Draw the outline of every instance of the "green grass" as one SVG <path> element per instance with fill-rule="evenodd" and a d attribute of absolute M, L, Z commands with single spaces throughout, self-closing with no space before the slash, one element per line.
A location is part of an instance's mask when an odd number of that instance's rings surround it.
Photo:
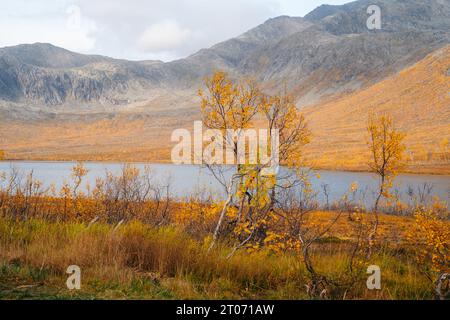
<path fill-rule="evenodd" d="M 87 224 L 73 222 L 55 223 L 34 219 L 18 222 L 0 217 L 0 299 L 309 299 L 305 288 L 310 279 L 300 255 L 294 254 L 276 254 L 263 250 L 252 252 L 240 251 L 230 260 L 224 259 L 231 249 L 221 245 L 211 254 L 206 253 L 207 244 L 193 239 L 178 229 L 170 227 L 152 228 L 139 222 L 132 222 L 122 225 L 117 231 L 107 224 L 95 224 L 88 229 Z M 385 248 L 377 253 L 370 263 L 380 265 L 382 272 L 382 291 L 369 291 L 365 286 L 366 277 L 365 272 L 366 265 L 361 265 L 354 275 L 358 280 L 345 294 L 346 299 L 432 299 L 432 285 L 418 270 L 414 262 L 405 254 Z M 349 277 L 346 261 L 348 246 L 341 242 L 330 241 L 317 244 L 313 253 L 313 259 L 318 271 L 333 280 L 342 281 Z M 68 290 L 66 286 L 66 268 L 73 263 L 81 267 L 81 290 Z M 328 298 L 343 299 L 343 292 L 336 291 Z"/>

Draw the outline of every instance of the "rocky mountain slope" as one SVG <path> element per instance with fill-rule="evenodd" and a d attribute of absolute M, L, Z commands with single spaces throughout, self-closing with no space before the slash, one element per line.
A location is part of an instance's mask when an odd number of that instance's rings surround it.
<path fill-rule="evenodd" d="M 103 57 L 78 54 L 47 44 L 38 43 L 31 45 L 22 45 L 0 49 L 0 98 L 15 102 L 26 102 L 34 105 L 49 106 L 61 105 L 65 103 L 101 102 L 105 103 L 116 104 L 121 102 L 118 97 L 125 98 L 127 93 L 133 89 L 138 90 L 150 85 L 158 85 L 157 76 L 152 76 L 149 66 L 159 63 L 150 61 L 137 63 Z"/>

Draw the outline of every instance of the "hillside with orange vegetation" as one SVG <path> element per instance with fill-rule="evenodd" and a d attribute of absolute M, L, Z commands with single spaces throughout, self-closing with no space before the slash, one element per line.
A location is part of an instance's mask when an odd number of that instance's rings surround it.
<path fill-rule="evenodd" d="M 427 56 L 424 60 L 381 82 L 364 90 L 321 104 L 307 107 L 303 110 L 313 134 L 311 143 L 307 148 L 307 159 L 315 168 L 354 170 L 367 170 L 366 123 L 369 112 L 381 113 L 386 112 L 392 115 L 400 129 L 407 134 L 408 164 L 403 171 L 425 173 L 450 174 L 450 150 L 448 142 L 450 138 L 450 72 L 450 46 Z M 49 160 L 145 161 L 166 162 L 170 161 L 170 151 L 173 144 L 170 140 L 172 130 L 176 128 L 191 128 L 194 120 L 200 119 L 199 110 L 199 103 L 194 97 L 189 97 L 189 102 L 181 109 L 173 111 L 156 106 L 152 106 L 153 113 L 144 113 L 144 109 L 137 111 L 122 112 L 111 117 L 88 114 L 81 118 L 67 120 L 58 118 L 42 121 L 26 122 L 16 121 L 0 122 L 0 144 L 8 159 Z"/>
<path fill-rule="evenodd" d="M 424 60 L 381 82 L 366 89 L 325 104 L 307 107 L 304 111 L 313 133 L 312 141 L 308 149 L 308 157 L 316 167 L 335 169 L 364 170 L 367 162 L 366 131 L 367 118 L 370 112 L 391 114 L 400 130 L 406 133 L 406 141 L 408 153 L 408 163 L 405 169 L 407 171 L 450 174 L 450 150 L 448 142 L 450 137 L 450 45 L 428 56 Z"/>
<path fill-rule="evenodd" d="M 6 158 L 13 160 L 44 160 L 67 161 L 76 160 L 91 161 L 143 161 L 166 162 L 170 161 L 170 139 L 172 128 L 185 127 L 185 123 L 177 125 L 178 120 L 144 116 L 140 119 L 132 119 L 132 116 L 120 115 L 112 119 L 103 119 L 91 121 L 58 121 L 54 120 L 30 123 L 26 123 L 19 121 L 0 124 L 0 142 L 5 150 Z"/>

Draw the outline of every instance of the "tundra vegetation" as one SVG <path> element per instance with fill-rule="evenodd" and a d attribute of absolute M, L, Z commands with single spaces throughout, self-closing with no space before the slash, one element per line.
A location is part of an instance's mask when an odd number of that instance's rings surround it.
<path fill-rule="evenodd" d="M 431 196 L 431 188 L 426 185 L 409 193 L 410 201 L 403 204 L 389 189 L 401 162 L 403 149 L 402 138 L 388 115 L 369 116 L 367 144 L 374 157 L 370 168 L 380 176 L 379 196 L 371 209 L 354 200 L 361 191 L 355 182 L 338 202 L 318 203 L 318 190 L 313 190 L 309 178 L 313 172 L 304 168 L 303 154 L 311 138 L 307 124 L 287 93 L 268 96 L 252 81 L 234 82 L 220 72 L 205 80 L 205 90 L 200 92 L 203 121 L 208 128 L 222 131 L 234 157 L 239 155 L 234 137 L 227 137 L 225 130 L 256 127 L 275 128 L 279 130 L 280 161 L 284 168 L 276 174 L 264 174 L 265 163 L 235 165 L 232 169 L 208 163 L 208 168 L 223 187 L 226 197 L 218 197 L 203 189 L 184 199 L 172 198 L 170 182 L 158 181 L 150 168 L 141 170 L 129 164 L 124 165 L 119 175 L 108 172 L 93 185 L 86 183 L 87 169 L 81 162 L 74 166 L 71 180 L 58 189 L 54 186 L 46 187 L 30 173 L 22 173 L 13 168 L 0 176 L 0 298 L 75 298 L 256 299 L 443 299 L 449 298 L 449 283 L 450 233 L 447 204 Z M 81 290 L 68 290 L 65 285 L 68 274 L 64 274 L 69 265 L 79 265 L 82 273 Z M 380 290 L 368 290 L 366 269 L 372 264 L 381 268 L 382 281 Z M 323 192 L 326 197 L 330 186 L 323 186 Z"/>

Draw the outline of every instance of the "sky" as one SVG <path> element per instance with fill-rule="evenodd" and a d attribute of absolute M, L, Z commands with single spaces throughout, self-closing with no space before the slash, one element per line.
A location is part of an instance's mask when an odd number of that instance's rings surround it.
<path fill-rule="evenodd" d="M 40 42 L 49 43 L 77 52 L 88 54 L 98 54 L 117 58 L 133 60 L 158 60 L 169 61 L 185 57 L 203 48 L 209 47 L 217 43 L 239 35 L 271 18 L 282 15 L 303 16 L 322 4 L 343 4 L 351 0 L 126 0 L 0 0 L 0 47 L 11 46 L 19 44 Z"/>

